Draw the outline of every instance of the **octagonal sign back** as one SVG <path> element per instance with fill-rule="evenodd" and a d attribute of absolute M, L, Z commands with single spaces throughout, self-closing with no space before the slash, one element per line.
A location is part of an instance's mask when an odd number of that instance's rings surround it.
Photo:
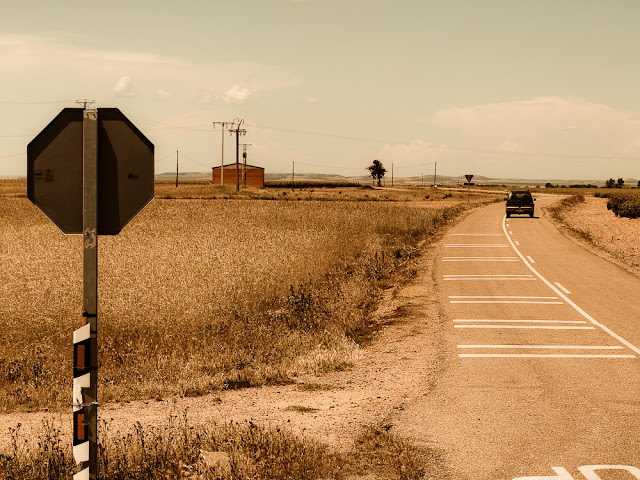
<path fill-rule="evenodd" d="M 154 145 L 116 108 L 98 108 L 98 235 L 115 235 L 154 197 Z M 28 144 L 28 198 L 42 210 L 65 234 L 82 234 L 83 188 L 83 108 L 66 108 Z"/>

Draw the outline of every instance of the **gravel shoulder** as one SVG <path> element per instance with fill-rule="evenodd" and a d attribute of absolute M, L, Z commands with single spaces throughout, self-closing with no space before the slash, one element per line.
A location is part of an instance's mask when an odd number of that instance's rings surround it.
<path fill-rule="evenodd" d="M 421 254 L 415 261 L 415 276 L 405 283 L 388 289 L 375 314 L 375 319 L 382 327 L 367 346 L 362 347 L 352 369 L 313 376 L 298 377 L 295 384 L 227 391 L 195 398 L 175 398 L 103 405 L 99 411 L 100 422 L 107 422 L 110 432 L 129 432 L 137 421 L 145 425 L 164 425 L 170 416 L 182 416 L 186 409 L 192 424 L 251 420 L 255 423 L 290 428 L 293 433 L 312 437 L 340 451 L 352 451 L 355 437 L 368 425 L 385 425 L 385 421 L 412 399 L 425 394 L 434 380 L 440 363 L 442 321 L 434 292 L 436 284 L 432 275 L 435 247 L 440 238 L 421 247 Z M 36 440 L 44 420 L 59 428 L 64 439 L 71 439 L 72 414 L 38 412 L 0 415 L 0 452 L 10 446 L 10 430 L 20 425 L 21 436 Z"/>
<path fill-rule="evenodd" d="M 557 225 L 564 234 L 584 247 L 635 274 L 640 276 L 640 220 L 618 217 L 611 211 L 606 208 L 607 198 L 585 197 L 585 202 L 576 204 L 575 207 L 562 209 L 558 212 L 559 218 L 555 218 L 547 212 L 547 217 Z"/>

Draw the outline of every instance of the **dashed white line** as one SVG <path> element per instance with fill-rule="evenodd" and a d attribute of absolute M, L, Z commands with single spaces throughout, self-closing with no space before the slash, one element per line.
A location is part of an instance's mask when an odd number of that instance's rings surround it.
<path fill-rule="evenodd" d="M 517 241 L 515 241 L 515 244 L 519 246 L 521 244 Z"/>
<path fill-rule="evenodd" d="M 531 264 L 535 264 L 536 262 L 529 256 L 527 256 L 527 258 Z"/>
<path fill-rule="evenodd" d="M 558 282 L 555 282 L 555 285 L 561 290 L 565 293 L 567 294 L 571 294 L 572 293 Z"/>
<path fill-rule="evenodd" d="M 513 235 L 513 232 L 511 231 L 509 231 L 509 235 Z"/>
<path fill-rule="evenodd" d="M 550 282 L 544 277 L 529 263 L 507 235 L 507 239 L 511 244 L 516 253 L 530 270 L 541 280 L 586 319 L 595 325 L 632 350 L 637 354 L 640 354 L 640 349 L 604 325 L 597 321 L 571 300 L 559 289 Z M 503 219 L 503 231 L 507 232 L 505 226 L 506 222 L 506 215 Z"/>

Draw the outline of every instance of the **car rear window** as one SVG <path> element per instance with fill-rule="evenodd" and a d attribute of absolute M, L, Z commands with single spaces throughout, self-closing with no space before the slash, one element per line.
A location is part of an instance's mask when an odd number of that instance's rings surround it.
<path fill-rule="evenodd" d="M 530 193 L 528 192 L 511 192 L 509 196 L 511 200 L 512 199 L 519 200 L 525 199 L 529 199 L 530 197 Z"/>

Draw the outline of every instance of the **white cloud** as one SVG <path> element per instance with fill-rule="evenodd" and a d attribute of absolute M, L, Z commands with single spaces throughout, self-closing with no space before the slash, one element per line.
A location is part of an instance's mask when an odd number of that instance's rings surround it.
<path fill-rule="evenodd" d="M 378 150 L 377 154 L 379 158 L 387 163 L 394 162 L 405 165 L 413 165 L 420 166 L 424 164 L 430 164 L 448 150 L 447 145 L 437 145 L 426 142 L 420 139 L 413 139 L 409 143 L 389 144 L 385 144 Z"/>
<path fill-rule="evenodd" d="M 247 100 L 251 96 L 252 92 L 247 88 L 243 88 L 238 85 L 234 85 L 228 90 L 224 92 L 223 99 L 226 103 L 241 103 Z"/>
<path fill-rule="evenodd" d="M 133 78 L 127 75 L 121 77 L 116 84 L 113 89 L 114 93 L 118 96 L 123 97 L 134 97 Z"/>
<path fill-rule="evenodd" d="M 156 93 L 158 97 L 165 99 L 171 98 L 173 95 L 169 92 L 163 89 L 157 89 Z"/>
<path fill-rule="evenodd" d="M 232 102 L 246 101 L 249 96 L 299 84 L 299 78 L 287 69 L 278 66 L 253 62 L 234 61 L 205 64 L 194 64 L 175 57 L 169 57 L 146 52 L 101 50 L 70 44 L 55 38 L 0 33 L 0 73 L 3 77 L 3 82 L 14 82 L 28 90 L 41 85 L 40 78 L 47 77 L 47 92 L 85 91 L 89 85 L 94 97 L 105 98 L 114 91 L 113 78 L 119 78 L 123 73 L 135 80 L 135 95 L 141 99 L 151 97 L 144 92 L 158 94 L 156 85 L 161 81 L 165 92 L 169 92 L 175 97 L 187 99 L 194 103 L 206 103 L 216 99 Z M 117 95 L 131 95 L 131 90 L 127 90 L 127 80 L 120 79 L 117 86 Z"/>
<path fill-rule="evenodd" d="M 520 153 L 528 151 L 526 147 L 521 143 L 512 139 L 513 138 L 509 137 L 503 142 L 499 145 L 499 150 L 506 152 L 520 152 Z"/>
<path fill-rule="evenodd" d="M 609 169 L 621 168 L 622 163 L 617 167 L 611 162 L 625 162 L 624 157 L 640 154 L 640 143 L 637 139 L 640 128 L 639 113 L 615 108 L 583 99 L 555 97 L 538 97 L 534 99 L 472 106 L 446 108 L 419 119 L 427 125 L 444 129 L 449 138 L 455 138 L 451 148 L 457 151 L 460 158 L 466 155 L 468 161 L 475 162 L 478 170 L 488 175 L 541 177 L 552 175 L 561 178 L 599 178 Z"/>

